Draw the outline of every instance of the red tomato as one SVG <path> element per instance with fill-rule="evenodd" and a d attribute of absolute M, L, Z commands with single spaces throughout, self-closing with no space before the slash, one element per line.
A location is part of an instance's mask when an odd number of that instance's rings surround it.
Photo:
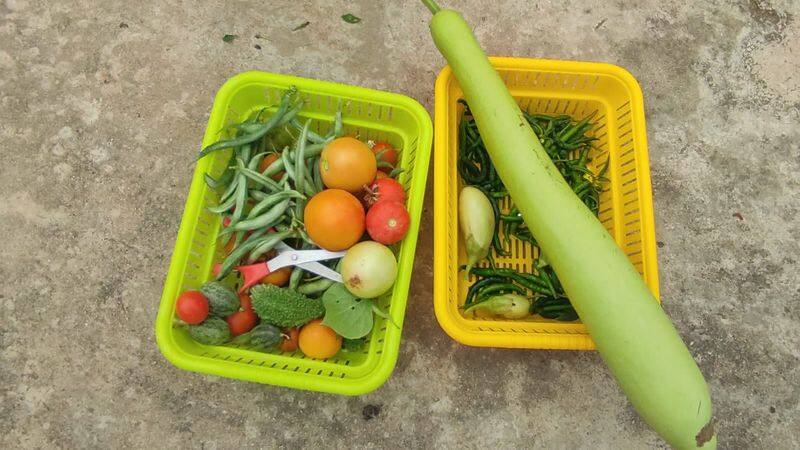
<path fill-rule="evenodd" d="M 212 276 L 216 278 L 219 274 L 221 270 L 221 263 L 214 263 L 212 267 Z"/>
<path fill-rule="evenodd" d="M 246 310 L 244 311 L 237 311 L 226 318 L 230 330 L 231 336 L 238 336 L 251 330 L 256 325 L 258 318 L 256 314 L 251 310 Z"/>
<path fill-rule="evenodd" d="M 283 331 L 285 336 L 285 338 L 281 341 L 279 345 L 279 349 L 283 352 L 291 352 L 295 351 L 298 347 L 299 337 L 299 328 L 295 327 L 294 328 L 290 328 Z"/>
<path fill-rule="evenodd" d="M 240 304 L 240 310 L 228 316 L 226 319 L 232 336 L 237 336 L 251 330 L 258 323 L 258 317 L 252 309 L 252 301 L 250 296 L 245 294 L 239 294 Z"/>
<path fill-rule="evenodd" d="M 376 154 L 376 158 L 378 158 L 378 162 L 385 162 L 391 164 L 393 168 L 397 165 L 398 157 L 397 152 L 392 145 L 386 142 L 377 142 L 372 146 L 372 151 Z M 380 167 L 379 170 L 388 173 L 393 169 L 386 167 Z M 379 158 L 377 155 L 382 152 Z"/>
<path fill-rule="evenodd" d="M 243 311 L 253 311 L 252 306 L 252 301 L 251 297 L 247 294 L 239 294 L 240 304 L 240 310 Z"/>
<path fill-rule="evenodd" d="M 176 314 L 180 320 L 192 325 L 198 324 L 204 321 L 207 317 L 209 313 L 209 304 L 207 298 L 201 293 L 197 291 L 186 291 L 181 294 L 177 300 L 176 305 Z"/>
<path fill-rule="evenodd" d="M 365 200 L 366 204 L 370 207 L 382 201 L 396 201 L 404 204 L 406 199 L 405 191 L 400 183 L 393 179 L 389 178 L 382 179 L 376 179 L 366 191 Z"/>
<path fill-rule="evenodd" d="M 410 221 L 410 217 L 403 204 L 399 202 L 384 200 L 372 206 L 369 210 L 366 216 L 366 229 L 371 238 L 375 241 L 385 245 L 391 245 L 400 241 L 407 233 Z"/>

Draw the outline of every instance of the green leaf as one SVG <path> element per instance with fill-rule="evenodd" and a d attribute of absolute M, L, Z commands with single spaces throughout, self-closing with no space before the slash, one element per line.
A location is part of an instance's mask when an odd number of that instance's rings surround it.
<path fill-rule="evenodd" d="M 350 13 L 343 15 L 340 17 L 346 22 L 352 24 L 358 23 L 362 20 L 360 18 Z"/>
<path fill-rule="evenodd" d="M 224 43 L 231 43 L 239 36 L 235 35 L 229 34 L 225 34 L 222 39 Z"/>
<path fill-rule="evenodd" d="M 297 31 L 302 29 L 308 26 L 311 23 L 308 21 L 306 21 L 292 29 L 292 31 Z"/>
<path fill-rule="evenodd" d="M 323 294 L 322 301 L 325 308 L 325 314 L 322 324 L 331 328 L 338 334 L 347 339 L 357 339 L 365 336 L 371 331 L 373 324 L 373 303 L 369 300 L 357 298 L 350 293 L 342 283 L 336 283 Z"/>
<path fill-rule="evenodd" d="M 399 329 L 400 327 L 396 324 L 391 316 L 385 311 L 380 307 L 377 304 L 373 303 L 372 308 L 373 312 L 380 317 L 381 317 L 387 320 L 394 326 Z"/>

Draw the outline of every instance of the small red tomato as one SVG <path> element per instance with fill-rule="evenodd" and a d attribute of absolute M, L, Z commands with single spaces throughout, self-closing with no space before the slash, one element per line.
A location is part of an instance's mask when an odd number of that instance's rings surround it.
<path fill-rule="evenodd" d="M 240 304 L 240 309 L 226 318 L 232 336 L 237 336 L 251 330 L 258 323 L 258 317 L 252 309 L 252 300 L 250 296 L 246 294 L 239 294 Z"/>
<path fill-rule="evenodd" d="M 385 162 L 391 164 L 393 168 L 397 165 L 398 157 L 397 152 L 392 145 L 386 142 L 377 142 L 373 145 L 372 150 L 378 158 L 378 162 Z M 393 169 L 386 167 L 379 167 L 380 171 L 389 172 Z M 377 156 L 380 152 L 380 157 Z"/>
<path fill-rule="evenodd" d="M 410 217 L 403 204 L 396 201 L 381 201 L 371 207 L 366 216 L 366 228 L 369 235 L 375 241 L 385 245 L 391 245 L 400 241 L 407 233 L 410 222 Z"/>
<path fill-rule="evenodd" d="M 253 311 L 252 306 L 252 300 L 250 296 L 246 294 L 239 294 L 240 304 L 240 310 L 243 311 Z"/>
<path fill-rule="evenodd" d="M 294 351 L 298 348 L 299 336 L 299 328 L 293 327 L 283 331 L 284 337 L 279 345 L 279 349 L 283 352 L 290 352 Z"/>
<path fill-rule="evenodd" d="M 405 192 L 401 184 L 395 180 L 390 178 L 385 178 L 383 179 L 376 179 L 366 190 L 364 198 L 367 205 L 369 207 L 383 201 L 394 201 L 402 203 L 405 203 L 406 197 Z"/>
<path fill-rule="evenodd" d="M 195 325 L 204 321 L 207 317 L 209 313 L 209 303 L 206 297 L 198 291 L 186 291 L 179 296 L 176 303 L 176 314 L 178 318 L 188 324 Z"/>
<path fill-rule="evenodd" d="M 225 216 L 222 221 L 222 223 L 223 227 L 227 227 L 229 226 L 231 221 L 231 217 L 227 216 Z"/>
<path fill-rule="evenodd" d="M 221 263 L 214 263 L 212 267 L 212 275 L 216 278 L 219 274 L 221 270 Z"/>

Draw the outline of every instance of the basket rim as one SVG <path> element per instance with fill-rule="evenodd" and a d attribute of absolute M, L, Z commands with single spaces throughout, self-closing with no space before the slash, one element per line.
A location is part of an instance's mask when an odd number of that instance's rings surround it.
<path fill-rule="evenodd" d="M 640 126 L 636 128 L 637 180 L 642 221 L 642 241 L 645 276 L 649 287 L 656 299 L 660 299 L 651 183 L 642 90 L 634 76 L 624 68 L 610 63 L 515 57 L 489 56 L 489 60 L 494 68 L 504 70 L 536 71 L 564 74 L 595 74 L 611 77 L 622 85 L 630 99 L 631 113 L 634 119 Z M 562 333 L 491 331 L 484 331 L 467 328 L 461 323 L 468 320 L 454 315 L 450 304 L 448 243 L 446 233 L 448 221 L 447 214 L 439 214 L 434 216 L 434 228 L 436 235 L 434 246 L 434 312 L 441 327 L 452 339 L 468 346 L 510 348 L 578 350 L 591 350 L 595 348 L 594 343 L 588 333 L 566 332 Z M 446 209 L 448 188 L 441 179 L 449 149 L 449 140 L 441 137 L 448 136 L 451 116 L 449 89 L 451 83 L 456 81 L 450 65 L 445 65 L 436 77 L 434 103 L 434 130 L 436 138 L 434 144 L 434 209 Z M 520 323 L 511 321 L 484 321 L 488 327 L 495 323 L 498 327 Z M 592 98 L 604 102 L 603 98 Z"/>
<path fill-rule="evenodd" d="M 430 155 L 433 130 L 430 116 L 420 103 L 405 95 L 339 83 L 259 71 L 246 71 L 227 79 L 217 91 L 205 130 L 203 146 L 216 142 L 229 103 L 238 90 L 253 84 L 282 88 L 294 85 L 302 92 L 361 101 L 405 110 L 414 122 L 414 132 L 409 134 L 418 140 L 408 203 L 413 220 L 408 233 L 400 248 L 400 268 L 392 296 L 389 314 L 399 327 L 388 326 L 382 346 L 383 351 L 375 356 L 376 361 L 361 374 L 344 378 L 298 372 L 290 374 L 265 366 L 252 366 L 190 353 L 176 342 L 172 324 L 174 301 L 182 283 L 190 244 L 194 236 L 194 226 L 205 187 L 204 176 L 212 162 L 208 157 L 197 162 L 186 201 L 163 289 L 154 328 L 157 344 L 164 357 L 177 367 L 191 371 L 237 379 L 300 389 L 347 395 L 359 395 L 375 390 L 389 378 L 396 364 L 414 258 Z M 306 358 L 301 361 L 323 363 L 325 362 Z M 204 346 L 212 349 L 216 346 Z"/>

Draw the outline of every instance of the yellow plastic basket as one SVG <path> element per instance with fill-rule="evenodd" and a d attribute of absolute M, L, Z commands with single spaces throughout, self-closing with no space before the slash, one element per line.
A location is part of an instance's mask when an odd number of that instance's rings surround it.
<path fill-rule="evenodd" d="M 596 169 L 610 157 L 609 184 L 600 197 L 600 220 L 640 273 L 654 295 L 658 298 L 658 283 L 655 236 L 642 95 L 639 85 L 630 73 L 620 67 L 608 64 L 534 59 L 492 57 L 491 61 L 522 109 L 531 113 L 568 114 L 579 120 L 594 112 L 597 125 L 593 132 L 599 139 L 591 157 Z M 595 346 L 581 322 L 564 323 L 535 316 L 527 320 L 516 321 L 466 318 L 459 309 L 473 280 L 464 280 L 458 269 L 466 260 L 458 225 L 458 193 L 462 185 L 456 170 L 458 125 L 464 108 L 458 102 L 464 94 L 448 65 L 439 74 L 435 89 L 435 191 L 434 303 L 437 319 L 444 330 L 454 339 L 467 345 L 492 347 L 589 350 Z M 530 271 L 538 249 L 514 239 L 510 256 L 493 255 L 499 266 Z"/>
<path fill-rule="evenodd" d="M 229 79 L 217 93 L 203 142 L 204 147 L 219 140 L 224 125 L 242 121 L 255 111 L 268 106 L 273 113 L 282 94 L 291 86 L 296 86 L 305 102 L 301 116 L 313 119 L 312 128 L 323 135 L 331 128 L 337 108 L 342 107 L 345 133 L 367 139 L 388 141 L 399 150 L 399 167 L 405 170 L 397 178 L 407 191 L 407 205 L 411 218 L 408 234 L 399 246 L 398 260 L 399 271 L 393 290 L 378 300 L 386 310 L 398 327 L 379 317 L 362 352 L 341 352 L 332 358 L 321 360 L 307 358 L 299 351 L 284 353 L 277 350 L 267 353 L 233 345 L 208 347 L 192 340 L 185 331 L 172 326 L 176 299 L 183 290 L 196 289 L 209 278 L 212 265 L 224 257 L 215 242 L 220 228 L 220 217 L 207 211 L 205 206 L 217 204 L 217 194 L 205 185 L 204 174 L 220 175 L 225 166 L 231 151 L 220 152 L 199 161 L 195 171 L 162 296 L 155 328 L 158 345 L 165 357 L 177 366 L 188 370 L 238 379 L 302 389 L 350 395 L 362 394 L 374 390 L 389 378 L 396 361 L 413 263 L 429 162 L 432 134 L 431 118 L 420 104 L 405 96 L 357 87 L 262 72 L 247 72 Z"/>

